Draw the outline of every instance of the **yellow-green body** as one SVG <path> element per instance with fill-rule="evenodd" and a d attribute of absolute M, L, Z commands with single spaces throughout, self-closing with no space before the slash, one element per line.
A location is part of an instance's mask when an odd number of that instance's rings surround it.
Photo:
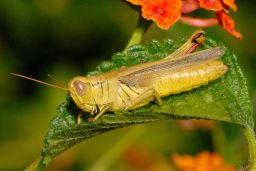
<path fill-rule="evenodd" d="M 99 109 L 103 108 L 107 104 L 111 104 L 107 110 L 108 111 L 126 110 L 127 106 L 133 101 L 137 99 L 140 95 L 149 90 L 154 89 L 159 96 L 162 97 L 190 90 L 199 87 L 219 78 L 227 71 L 227 67 L 219 60 L 215 60 L 207 63 L 201 64 L 196 66 L 192 66 L 185 68 L 173 70 L 165 70 L 153 74 L 158 74 L 164 72 L 162 76 L 150 78 L 151 74 L 147 75 L 147 78 L 142 78 L 143 80 L 147 79 L 147 81 L 143 81 L 143 85 L 128 85 L 122 82 L 119 78 L 133 71 L 133 67 L 128 68 L 124 68 L 120 70 L 104 73 L 100 75 L 89 77 L 75 77 L 74 80 L 78 79 L 86 83 L 87 83 L 87 91 L 85 96 L 76 96 L 79 98 L 73 98 L 78 106 L 78 107 L 87 112 L 95 111 L 97 105 Z M 145 105 L 149 102 L 154 100 L 154 96 L 145 99 L 140 103 L 129 108 L 129 110 L 137 108 Z"/>
<path fill-rule="evenodd" d="M 128 105 L 146 91 L 150 89 L 154 89 L 159 96 L 162 97 L 190 90 L 201 86 L 206 84 L 219 78 L 227 71 L 227 67 L 220 60 L 216 60 L 208 63 L 181 69 L 177 69 L 176 71 L 172 71 L 164 70 L 164 76 L 150 79 L 150 74 L 147 80 L 148 84 L 143 85 L 139 86 L 131 86 L 124 83 L 118 79 L 124 75 L 132 71 L 133 68 L 126 68 L 116 71 L 104 73 L 100 75 L 89 77 L 75 77 L 74 79 L 84 80 L 84 82 L 88 82 L 87 87 L 87 92 L 85 96 L 77 96 L 81 98 L 73 98 L 78 106 L 78 107 L 87 112 L 95 111 L 96 105 L 100 108 L 102 108 L 107 104 L 112 103 L 108 109 L 110 111 L 125 110 Z M 128 109 L 134 109 L 145 105 L 149 102 L 154 100 L 153 96 L 146 99 L 140 103 Z"/>
<path fill-rule="evenodd" d="M 224 51 L 223 49 L 219 47 L 195 53 L 187 54 L 186 48 L 182 47 L 179 49 L 186 49 L 173 53 L 176 55 L 171 55 L 161 60 L 153 62 L 140 64 L 130 67 L 122 67 L 121 69 L 104 73 L 94 76 L 87 77 L 77 76 L 72 79 L 69 84 L 69 91 L 75 103 L 82 111 L 89 112 L 92 114 L 99 113 L 92 121 L 98 119 L 100 115 L 107 111 L 116 111 L 121 110 L 126 111 L 140 107 L 145 105 L 152 101 L 157 100 L 160 105 L 161 103 L 161 97 L 163 97 L 197 88 L 221 77 L 228 69 L 219 58 L 223 55 Z"/>

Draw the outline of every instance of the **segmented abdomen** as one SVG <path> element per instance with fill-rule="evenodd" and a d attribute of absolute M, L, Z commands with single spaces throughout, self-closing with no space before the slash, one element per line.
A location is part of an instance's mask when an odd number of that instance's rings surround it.
<path fill-rule="evenodd" d="M 197 87 L 208 84 L 211 81 L 213 81 L 221 77 L 228 69 L 226 65 L 224 65 L 222 61 L 218 60 L 214 61 L 212 61 L 208 63 L 200 64 L 196 66 L 191 66 L 184 69 L 184 68 L 179 70 L 179 69 L 174 72 L 173 71 L 169 74 L 167 76 L 163 77 L 158 80 L 153 82 L 153 88 L 158 92 L 161 97 L 190 90 Z"/>

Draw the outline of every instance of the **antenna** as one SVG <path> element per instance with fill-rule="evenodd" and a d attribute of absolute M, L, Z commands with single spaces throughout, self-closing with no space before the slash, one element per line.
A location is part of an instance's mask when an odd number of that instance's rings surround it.
<path fill-rule="evenodd" d="M 12 75 L 26 79 L 36 82 L 49 86 L 60 89 L 67 91 L 68 91 L 68 88 L 57 85 L 47 83 L 33 78 L 18 74 L 14 73 L 9 73 Z"/>
<path fill-rule="evenodd" d="M 48 74 L 48 78 L 49 77 L 53 80 L 59 85 L 57 86 L 63 87 L 67 89 L 68 89 L 65 84 L 62 83 L 54 77 L 52 75 Z"/>

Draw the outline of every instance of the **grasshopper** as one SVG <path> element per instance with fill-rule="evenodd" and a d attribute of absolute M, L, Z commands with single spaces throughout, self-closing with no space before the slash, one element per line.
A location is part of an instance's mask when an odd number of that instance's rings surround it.
<path fill-rule="evenodd" d="M 177 50 L 168 56 L 158 61 L 138 64 L 130 67 L 123 67 L 118 70 L 111 71 L 94 76 L 90 76 L 86 77 L 82 76 L 77 76 L 71 79 L 67 88 L 60 86 L 47 83 L 28 77 L 12 73 L 14 75 L 28 79 L 57 88 L 63 89 L 69 92 L 73 100 L 77 106 L 83 112 L 89 112 L 93 115 L 96 114 L 94 118 L 89 118 L 89 122 L 94 122 L 107 111 L 113 112 L 118 110 L 127 111 L 147 105 L 151 101 L 156 101 L 159 105 L 163 104 L 161 98 L 167 96 L 190 90 L 207 84 L 219 78 L 227 72 L 228 68 L 220 59 L 224 53 L 224 49 L 220 47 L 211 48 L 197 52 L 190 53 L 205 40 L 205 35 L 203 31 L 199 30 L 192 34 L 192 36 Z M 78 123 L 81 123 L 81 113 L 78 117 Z"/>

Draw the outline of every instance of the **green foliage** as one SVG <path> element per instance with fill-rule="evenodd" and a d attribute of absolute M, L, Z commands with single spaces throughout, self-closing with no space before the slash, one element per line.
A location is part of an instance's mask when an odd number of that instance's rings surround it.
<path fill-rule="evenodd" d="M 227 49 L 225 54 L 222 59 L 225 64 L 229 66 L 229 71 L 221 78 L 202 87 L 186 92 L 163 98 L 163 103 L 160 107 L 153 102 L 146 106 L 129 112 L 124 112 L 118 111 L 111 114 L 105 114 L 93 124 L 86 121 L 90 114 L 85 114 L 84 121 L 80 124 L 76 124 L 76 118 L 79 110 L 68 95 L 67 101 L 60 105 L 57 110 L 57 114 L 50 124 L 50 129 L 45 138 L 45 143 L 42 152 L 42 157 L 38 169 L 44 169 L 55 156 L 86 139 L 110 130 L 134 124 L 138 124 L 168 119 L 178 119 L 201 118 L 210 119 L 235 123 L 248 128 L 253 128 L 252 107 L 249 97 L 245 79 L 240 69 L 235 55 Z M 131 66 L 142 62 L 146 62 L 158 60 L 168 55 L 180 46 L 185 41 L 175 42 L 171 40 L 167 40 L 162 43 L 154 40 L 146 44 L 146 46 L 138 45 L 133 45 L 123 52 L 115 53 L 112 57 L 112 61 L 105 61 L 100 64 L 95 71 L 89 73 L 88 75 L 93 75 L 108 71 L 117 69 L 123 66 Z M 208 40 L 200 49 L 204 49 L 218 45 L 212 40 Z"/>

